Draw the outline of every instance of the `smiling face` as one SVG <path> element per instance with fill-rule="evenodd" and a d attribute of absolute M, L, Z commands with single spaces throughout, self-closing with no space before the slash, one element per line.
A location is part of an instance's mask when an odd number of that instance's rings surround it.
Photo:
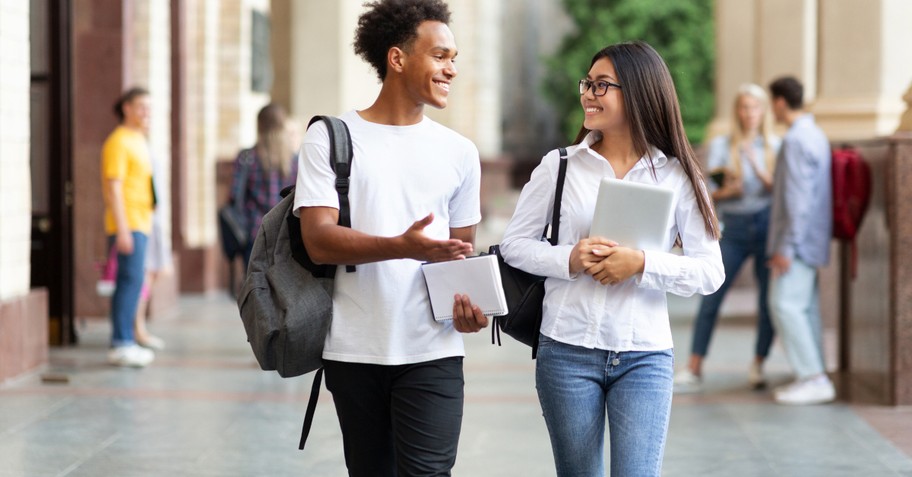
<path fill-rule="evenodd" d="M 401 69 L 403 80 L 407 94 L 416 104 L 422 105 L 426 104 L 439 109 L 446 107 L 451 82 L 458 73 L 454 63 L 458 53 L 453 34 L 445 23 L 433 21 L 424 21 L 417 29 L 417 36 L 409 47 L 404 48 Z"/>
<path fill-rule="evenodd" d="M 140 95 L 135 97 L 130 101 L 123 104 L 122 108 L 124 115 L 123 125 L 145 131 L 149 129 L 151 108 L 151 98 L 147 95 Z"/>
<path fill-rule="evenodd" d="M 596 96 L 591 88 L 581 95 L 580 99 L 585 115 L 583 126 L 587 129 L 601 131 L 604 133 L 619 130 L 626 131 L 628 127 L 622 93 L 622 89 L 614 87 L 609 87 L 604 96 Z M 587 75 L 586 79 L 593 82 L 604 81 L 615 83 L 620 83 L 613 64 L 609 58 L 605 57 L 595 62 Z"/>

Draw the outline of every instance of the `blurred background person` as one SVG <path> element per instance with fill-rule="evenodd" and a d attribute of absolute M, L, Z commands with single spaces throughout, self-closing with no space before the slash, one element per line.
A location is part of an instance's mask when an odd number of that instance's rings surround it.
<path fill-rule="evenodd" d="M 113 365 L 142 367 L 152 362 L 155 353 L 136 344 L 134 333 L 134 322 L 144 278 L 145 258 L 148 236 L 152 229 L 152 217 L 155 206 L 152 171 L 146 134 L 149 124 L 151 107 L 149 92 L 142 88 L 134 87 L 124 93 L 115 104 L 114 109 L 120 123 L 108 137 L 103 145 L 101 157 L 101 175 L 105 209 L 105 226 L 109 247 L 117 247 L 117 273 L 111 303 L 112 338 L 108 361 Z"/>
<path fill-rule="evenodd" d="M 750 366 L 748 376 L 749 384 L 755 388 L 763 387 L 765 383 L 762 367 L 771 347 L 774 335 L 767 303 L 769 276 L 765 255 L 770 215 L 772 183 L 775 160 L 781 141 L 773 133 L 773 126 L 768 97 L 764 89 L 756 84 L 744 84 L 739 89 L 734 101 L 731 135 L 716 137 L 710 144 L 707 168 L 712 179 L 708 181 L 714 202 L 722 223 L 723 233 L 720 243 L 725 271 L 725 281 L 717 292 L 703 297 L 695 320 L 690 357 L 686 366 L 675 375 L 675 390 L 679 392 L 697 391 L 702 383 L 702 368 L 718 317 L 721 304 L 745 261 L 752 257 L 754 261 L 754 275 L 758 286 L 757 325 L 754 360 Z"/>
<path fill-rule="evenodd" d="M 262 108 L 257 115 L 257 142 L 253 147 L 241 150 L 236 159 L 230 198 L 231 203 L 243 194 L 244 199 L 243 208 L 250 235 L 243 256 L 245 267 L 249 260 L 255 238 L 262 221 L 262 217 L 281 200 L 279 193 L 284 187 L 294 184 L 297 173 L 296 149 L 301 143 L 294 144 L 294 124 L 289 127 L 286 113 L 280 105 L 271 103 Z M 299 127 L 297 137 L 300 138 Z"/>
<path fill-rule="evenodd" d="M 165 341 L 147 331 L 146 322 L 149 311 L 148 306 L 155 283 L 159 276 L 173 273 L 172 251 L 170 246 L 170 242 L 166 240 L 163 224 L 165 219 L 163 211 L 170 207 L 161 200 L 167 195 L 161 193 L 160 184 L 164 183 L 158 179 L 166 173 L 163 162 L 152 157 L 153 184 L 157 204 L 152 216 L 152 228 L 147 242 L 145 266 L 145 277 L 141 292 L 134 324 L 134 332 L 136 343 L 143 347 L 154 350 L 162 350 L 165 346 Z"/>

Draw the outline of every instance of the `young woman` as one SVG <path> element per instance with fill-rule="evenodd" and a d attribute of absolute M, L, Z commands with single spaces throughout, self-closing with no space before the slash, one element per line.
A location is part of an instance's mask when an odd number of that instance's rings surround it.
<path fill-rule="evenodd" d="M 740 86 L 734 102 L 732 134 L 714 139 L 710 144 L 707 170 L 721 179 L 718 183 L 711 181 L 710 188 L 725 232 L 720 242 L 726 278 L 721 288 L 716 293 L 703 297 L 694 326 L 691 353 L 687 366 L 675 375 L 675 390 L 681 392 L 697 391 L 702 383 L 702 365 L 707 352 L 722 301 L 745 260 L 753 256 L 754 273 L 758 286 L 758 304 L 757 335 L 754 360 L 749 369 L 748 380 L 752 387 L 759 388 L 765 385 L 762 366 L 769 352 L 774 335 L 767 304 L 769 270 L 766 264 L 766 247 L 770 213 L 773 170 L 780 141 L 772 132 L 772 118 L 769 108 L 769 100 L 763 88 L 752 83 Z"/>
<path fill-rule="evenodd" d="M 244 191 L 244 206 L 250 237 L 243 257 L 245 266 L 249 262 L 254 240 L 261 224 L 263 216 L 281 200 L 280 192 L 284 187 L 294 184 L 297 176 L 297 145 L 290 144 L 292 140 L 287 127 L 287 118 L 284 110 L 279 104 L 271 103 L 261 108 L 257 116 L 257 143 L 251 148 L 241 150 L 236 159 L 231 194 L 232 201 Z M 247 176 L 243 184 L 241 179 L 245 169 Z"/>
<path fill-rule="evenodd" d="M 536 371 L 536 386 L 551 440 L 558 476 L 604 476 L 603 452 L 606 411 L 610 434 L 611 476 L 660 476 L 672 398 L 673 366 L 672 340 L 665 292 L 686 296 L 713 293 L 723 283 L 724 273 L 718 241 L 719 229 L 698 162 L 685 136 L 675 90 L 668 68 L 655 50 L 643 41 L 615 44 L 596 53 L 586 76 L 579 84 L 584 121 L 575 145 L 568 148 L 568 167 L 563 193 L 559 244 L 553 247 L 538 238 L 551 213 L 559 160 L 556 151 L 545 156 L 524 188 L 501 245 L 505 260 L 517 268 L 548 277 Z M 661 250 L 636 250 L 619 245 L 608 237 L 588 237 L 599 184 L 604 176 L 666 187 L 676 191 L 673 218 Z M 676 240 L 683 245 L 683 256 L 670 253 Z"/>

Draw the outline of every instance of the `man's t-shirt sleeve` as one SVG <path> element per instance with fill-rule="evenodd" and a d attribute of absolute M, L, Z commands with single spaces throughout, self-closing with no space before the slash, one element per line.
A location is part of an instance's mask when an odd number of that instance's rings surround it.
<path fill-rule="evenodd" d="M 322 121 L 313 124 L 306 133 L 298 159 L 298 166 L 293 213 L 298 216 L 300 207 L 330 207 L 338 209 L 339 205 L 337 193 L 335 189 L 335 174 L 330 165 L 329 152 L 329 137 L 325 125 Z"/>
<path fill-rule="evenodd" d="M 463 180 L 457 189 L 450 203 L 450 228 L 458 228 L 470 226 L 479 223 L 481 219 L 480 204 L 480 160 L 477 148 L 472 144 L 467 149 L 463 169 L 464 173 Z"/>

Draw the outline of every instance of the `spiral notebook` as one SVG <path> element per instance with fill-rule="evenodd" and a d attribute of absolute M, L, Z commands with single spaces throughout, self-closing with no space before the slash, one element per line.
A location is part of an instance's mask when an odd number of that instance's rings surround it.
<path fill-rule="evenodd" d="M 442 262 L 426 263 L 422 265 L 430 301 L 435 320 L 442 321 L 453 319 L 454 295 L 464 294 L 488 316 L 503 315 L 507 313 L 507 306 L 496 255 L 482 255 L 459 260 Z"/>

